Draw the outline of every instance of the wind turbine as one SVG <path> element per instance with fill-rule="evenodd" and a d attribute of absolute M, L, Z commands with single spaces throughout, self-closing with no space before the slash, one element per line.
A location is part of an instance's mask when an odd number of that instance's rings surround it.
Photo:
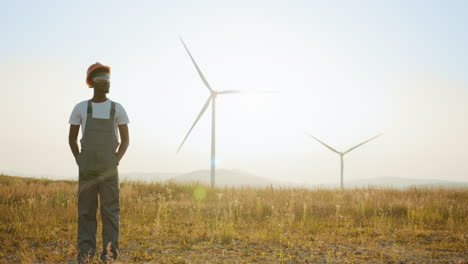
<path fill-rule="evenodd" d="M 340 155 L 341 167 L 341 187 L 342 191 L 344 189 L 343 182 L 344 165 L 344 161 L 343 159 L 344 155 L 359 147 L 372 140 L 382 135 L 383 134 L 379 134 L 365 141 L 354 146 L 343 152 L 341 152 L 337 150 L 326 144 L 312 135 L 306 132 L 306 134 L 320 143 L 332 151 Z"/>
<path fill-rule="evenodd" d="M 215 125 L 216 109 L 216 99 L 218 95 L 234 94 L 242 92 L 238 90 L 229 90 L 217 91 L 211 88 L 211 87 L 203 74 L 194 59 L 187 47 L 182 38 L 180 38 L 183 45 L 195 67 L 200 77 L 205 85 L 209 89 L 210 95 L 206 101 L 197 117 L 182 142 L 177 151 L 177 153 L 179 152 L 192 130 L 195 126 L 210 104 L 211 101 L 212 111 L 212 116 L 211 139 L 211 187 L 215 186 L 216 157 L 215 153 L 216 147 L 215 135 L 216 135 Z"/>

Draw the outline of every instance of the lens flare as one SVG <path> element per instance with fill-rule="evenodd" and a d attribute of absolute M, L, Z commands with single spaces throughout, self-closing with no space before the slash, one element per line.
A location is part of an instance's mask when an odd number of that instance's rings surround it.
<path fill-rule="evenodd" d="M 203 200 L 206 196 L 206 191 L 202 186 L 201 188 L 200 186 L 195 188 L 193 194 L 196 200 L 199 201 Z"/>

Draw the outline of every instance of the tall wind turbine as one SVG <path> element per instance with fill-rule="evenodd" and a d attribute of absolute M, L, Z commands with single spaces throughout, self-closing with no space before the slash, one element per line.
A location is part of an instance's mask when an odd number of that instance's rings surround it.
<path fill-rule="evenodd" d="M 308 133 L 306 133 L 306 134 L 320 143 L 332 151 L 340 155 L 341 167 L 341 187 L 342 191 L 344 189 L 343 182 L 344 165 L 344 161 L 343 159 L 344 155 L 359 147 L 372 140 L 382 135 L 383 134 L 379 134 L 361 143 L 354 146 L 343 152 L 341 152 L 337 150 L 326 144 L 312 135 Z"/>
<path fill-rule="evenodd" d="M 215 152 L 216 148 L 215 139 L 216 132 L 215 128 L 216 104 L 216 98 L 218 95 L 233 94 L 240 93 L 240 90 L 229 90 L 217 91 L 211 88 L 207 80 L 201 71 L 187 47 L 184 42 L 182 38 L 180 38 L 183 45 L 195 67 L 201 79 L 210 92 L 210 95 L 201 110 L 182 142 L 177 151 L 177 153 L 179 152 L 192 130 L 195 126 L 210 104 L 211 101 L 212 110 L 211 145 L 211 187 L 215 186 L 216 157 Z"/>

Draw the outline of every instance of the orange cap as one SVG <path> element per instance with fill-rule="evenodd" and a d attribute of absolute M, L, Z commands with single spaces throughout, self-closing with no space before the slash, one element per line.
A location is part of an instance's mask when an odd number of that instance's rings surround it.
<path fill-rule="evenodd" d="M 92 86 L 89 80 L 89 77 L 91 73 L 95 70 L 99 68 L 105 68 L 108 72 L 110 75 L 111 71 L 109 66 L 106 66 L 98 62 L 94 63 L 96 64 L 92 64 L 91 67 L 90 65 L 87 71 L 86 82 L 88 86 L 89 87 L 91 88 Z"/>

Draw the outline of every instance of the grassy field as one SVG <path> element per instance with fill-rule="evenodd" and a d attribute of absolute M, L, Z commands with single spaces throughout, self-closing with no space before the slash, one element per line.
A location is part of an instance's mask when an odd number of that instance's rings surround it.
<path fill-rule="evenodd" d="M 202 186 L 149 184 L 126 182 L 121 184 L 121 234 L 119 263 L 366 263 L 468 263 L 468 189 L 417 188 L 405 190 L 383 189 L 322 190 L 288 189 L 228 189 L 212 189 Z M 0 175 L 0 263 L 73 263 L 76 257 L 77 210 L 76 205 L 77 182 L 63 181 L 37 180 Z M 101 239 L 98 234 L 98 246 Z"/>

